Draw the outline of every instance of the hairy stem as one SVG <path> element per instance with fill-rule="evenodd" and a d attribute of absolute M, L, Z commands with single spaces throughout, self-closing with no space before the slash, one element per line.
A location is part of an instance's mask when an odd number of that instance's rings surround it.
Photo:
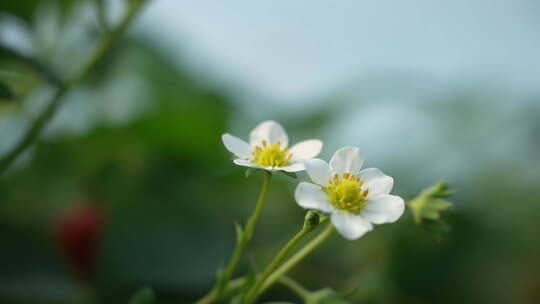
<path fill-rule="evenodd" d="M 136 14 L 146 0 L 131 0 L 125 14 L 119 24 L 112 30 L 106 33 L 86 63 L 80 70 L 62 84 L 55 93 L 42 113 L 36 119 L 18 143 L 0 159 L 0 174 L 6 170 L 39 136 L 48 122 L 53 118 L 59 107 L 65 95 L 83 79 L 103 59 L 105 54 L 111 47 L 113 43 L 119 36 L 125 32 L 126 28 L 130 25 Z"/>

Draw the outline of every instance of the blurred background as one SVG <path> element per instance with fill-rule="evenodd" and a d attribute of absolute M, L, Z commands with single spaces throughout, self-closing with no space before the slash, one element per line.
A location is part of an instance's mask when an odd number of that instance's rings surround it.
<path fill-rule="evenodd" d="M 394 225 L 383 225 L 354 243 L 335 236 L 290 274 L 313 290 L 329 286 L 340 291 L 359 287 L 357 303 L 538 303 L 540 299 L 540 242 L 538 225 L 540 209 L 540 2 L 534 0 L 428 1 L 195 1 L 149 0 L 129 30 L 88 78 L 67 95 L 62 106 L 37 142 L 0 178 L 0 303 L 125 303 L 132 293 L 144 285 L 154 288 L 159 303 L 192 303 L 213 285 L 216 269 L 227 262 L 234 243 L 233 221 L 244 222 L 255 204 L 262 179 L 260 172 L 245 178 L 244 169 L 233 164 L 219 137 L 226 131 L 245 139 L 256 124 L 269 118 L 283 123 L 293 143 L 306 138 L 321 138 L 326 144 L 320 157 L 328 159 L 337 148 L 350 144 L 363 149 L 367 167 L 378 167 L 395 178 L 395 193 L 409 200 L 438 179 L 445 179 L 455 188 L 454 207 L 446 219 L 450 230 L 441 238 L 415 225 L 409 212 Z M 95 1 L 18 0 L 0 3 L 0 45 L 38 62 L 64 79 L 80 68 L 102 34 Z M 19 139 L 56 89 L 25 64 L 0 54 L 0 156 L 7 152 Z M 241 269 L 261 268 L 302 224 L 303 212 L 293 201 L 294 180 L 279 175 L 272 181 L 268 202 Z M 105 19 L 114 25 L 125 8 L 125 0 L 105 1 Z M 289 291 L 276 285 L 262 300 L 299 301 Z"/>

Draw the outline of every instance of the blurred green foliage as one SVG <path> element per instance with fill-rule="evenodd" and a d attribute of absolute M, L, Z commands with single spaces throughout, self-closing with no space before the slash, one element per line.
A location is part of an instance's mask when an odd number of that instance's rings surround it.
<path fill-rule="evenodd" d="M 144 288 L 139 290 L 130 298 L 129 303 L 130 304 L 150 304 L 154 303 L 155 299 L 155 295 L 152 289 L 148 288 Z"/>
<path fill-rule="evenodd" d="M 50 136 L 38 142 L 29 157 L 0 179 L 0 303 L 125 303 L 140 286 L 151 286 L 156 295 L 156 303 L 191 303 L 206 292 L 215 279 L 215 270 L 226 262 L 234 244 L 234 221 L 243 221 L 254 205 L 263 175 L 256 171 L 245 178 L 243 169 L 234 166 L 220 141 L 221 134 L 228 131 L 234 119 L 245 118 L 244 126 L 254 123 L 231 98 L 183 70 L 142 37 L 130 36 L 120 43 L 83 86 L 88 91 L 101 92 L 125 74 L 136 77 L 147 90 L 143 97 L 148 106 L 130 121 L 115 124 L 100 118 L 86 131 L 71 135 Z M 416 226 L 410 213 L 396 224 L 382 226 L 355 243 L 335 237 L 290 274 L 312 290 L 318 290 L 329 284 L 334 291 L 355 290 L 355 303 L 539 303 L 540 244 L 537 234 L 537 220 L 540 213 L 540 188 L 535 178 L 525 178 L 515 171 L 511 160 L 497 160 L 497 165 L 477 175 L 457 180 L 456 206 L 447 219 L 451 229 L 442 242 L 434 242 L 432 233 Z M 243 269 L 262 267 L 303 222 L 303 212 L 292 199 L 294 184 L 290 178 L 281 175 L 271 183 L 269 202 L 243 265 Z M 58 233 L 59 222 L 69 216 L 73 206 L 92 204 L 103 210 L 104 226 L 99 236 L 95 272 L 84 280 L 74 272 L 72 262 L 62 250 Z M 463 135 L 480 110 L 471 109 L 474 96 L 446 96 L 450 101 L 441 106 L 457 139 Z M 332 104 L 328 103 L 294 121 L 278 117 L 294 136 L 330 128 L 335 121 Z M 29 75 L 25 67 L 0 57 L 2 70 L 16 71 L 25 81 L 11 80 L 3 96 L 12 89 L 24 96 L 45 84 L 43 80 Z M 31 22 L 40 1 L 3 1 L 0 10 Z M 399 172 L 395 176 L 400 193 L 415 193 L 425 185 L 414 178 L 414 172 Z M 297 297 L 282 286 L 276 286 L 262 299 L 298 301 Z M 527 136 L 537 156 L 540 149 L 537 132 Z M 0 111 L 6 117 L 19 111 L 17 107 L 0 105 Z M 524 121 L 538 127 L 537 115 L 523 113 Z M 85 95 L 84 103 L 108 103 L 92 95 Z M 63 1 L 62 12 L 70 13 L 71 1 Z M 530 166 L 538 166 L 538 160 L 529 160 Z M 434 219 L 439 213 L 429 213 L 426 217 Z M 62 66 L 52 66 L 63 74 Z M 336 296 L 326 289 L 325 296 Z"/>

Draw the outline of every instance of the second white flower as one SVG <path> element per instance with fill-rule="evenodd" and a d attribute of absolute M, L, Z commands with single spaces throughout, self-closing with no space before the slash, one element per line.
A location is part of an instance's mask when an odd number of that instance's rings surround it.
<path fill-rule="evenodd" d="M 335 152 L 329 164 L 320 159 L 305 160 L 306 172 L 315 184 L 302 181 L 297 187 L 295 193 L 295 199 L 300 206 L 307 209 L 315 209 L 330 214 L 331 220 L 336 229 L 346 238 L 352 240 L 356 239 L 373 229 L 373 224 L 393 223 L 404 213 L 404 202 L 402 198 L 389 194 L 393 186 L 393 178 L 384 174 L 381 170 L 374 168 L 360 170 L 363 164 L 363 156 L 357 147 L 344 147 Z"/>
<path fill-rule="evenodd" d="M 234 160 L 235 164 L 242 166 L 265 169 L 269 171 L 280 170 L 291 172 L 295 172 L 304 170 L 304 165 L 303 161 L 317 156 L 320 152 L 322 148 L 322 141 L 314 139 L 302 141 L 294 145 L 289 150 L 288 146 L 289 142 L 287 134 L 281 125 L 274 121 L 265 121 L 257 126 L 250 134 L 249 144 L 243 140 L 227 133 L 222 136 L 222 140 L 226 148 L 238 158 Z"/>

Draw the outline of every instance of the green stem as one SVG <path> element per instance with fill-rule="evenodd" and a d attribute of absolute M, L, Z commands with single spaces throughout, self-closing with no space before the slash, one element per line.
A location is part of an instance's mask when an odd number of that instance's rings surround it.
<path fill-rule="evenodd" d="M 277 281 L 284 285 L 304 299 L 308 299 L 311 295 L 311 292 L 303 287 L 298 283 L 292 279 L 286 276 L 284 276 Z M 244 285 L 246 281 L 246 277 L 241 277 L 230 281 L 227 288 L 226 293 L 230 293 L 235 291 L 235 290 L 240 288 Z M 199 300 L 195 303 L 210 303 L 215 300 L 215 298 L 217 295 L 217 291 L 218 290 L 214 289 Z"/>
<path fill-rule="evenodd" d="M 316 237 L 307 244 L 276 270 L 270 275 L 262 285 L 259 291 L 259 295 L 263 293 L 272 285 L 289 271 L 321 244 L 332 234 L 335 229 L 330 222 L 325 229 Z"/>
<path fill-rule="evenodd" d="M 213 289 L 207 294 L 202 298 L 197 301 L 196 304 L 206 304 L 214 302 L 218 298 L 217 289 Z M 224 292 L 234 291 L 232 290 L 237 289 L 244 285 L 244 284 L 246 280 L 245 276 L 240 278 L 232 280 L 228 283 L 227 290 Z"/>
<path fill-rule="evenodd" d="M 251 238 L 256 224 L 265 204 L 267 194 L 272 173 L 265 170 L 265 175 L 261 191 L 255 208 L 244 228 L 243 232 L 239 234 L 239 237 L 231 258 L 228 265 L 219 279 L 216 286 L 208 295 L 196 302 L 198 304 L 204 304 L 211 303 L 220 298 L 228 288 L 229 281 L 235 271 L 246 245 Z"/>
<path fill-rule="evenodd" d="M 301 230 L 289 240 L 286 244 L 278 253 L 271 262 L 265 269 L 254 285 L 246 294 L 244 302 L 247 304 L 253 303 L 256 300 L 259 290 L 268 277 L 273 273 L 302 238 L 314 229 L 319 223 L 319 219 L 318 215 L 315 215 L 316 219 L 314 223 L 312 222 L 314 217 L 312 212 L 308 212 L 306 215 L 304 224 Z"/>
<path fill-rule="evenodd" d="M 280 278 L 278 282 L 282 284 L 287 287 L 294 292 L 304 300 L 309 299 L 310 295 L 311 297 L 311 292 L 306 289 L 297 282 L 294 280 L 286 276 L 284 276 Z"/>
<path fill-rule="evenodd" d="M 0 57 L 6 57 L 19 62 L 25 65 L 36 73 L 40 77 L 56 88 L 60 89 L 63 85 L 63 81 L 54 70 L 50 67 L 39 61 L 27 55 L 21 53 L 16 50 L 4 45 L 0 45 Z"/>
<path fill-rule="evenodd" d="M 58 109 L 64 96 L 84 78 L 103 58 L 106 53 L 111 47 L 115 39 L 125 32 L 126 28 L 130 25 L 136 14 L 146 0 L 131 0 L 125 14 L 119 24 L 113 30 L 106 33 L 92 54 L 90 58 L 80 71 L 67 80 L 56 92 L 51 99 L 44 111 L 39 115 L 19 142 L 5 155 L 0 160 L 0 174 L 6 170 L 18 157 L 23 152 L 37 139 L 48 122 L 51 120 Z"/>

